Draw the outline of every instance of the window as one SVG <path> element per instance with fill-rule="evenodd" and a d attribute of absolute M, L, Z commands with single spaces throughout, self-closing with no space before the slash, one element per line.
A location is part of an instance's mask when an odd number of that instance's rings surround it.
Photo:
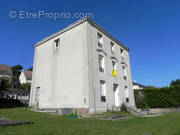
<path fill-rule="evenodd" d="M 100 84 L 100 90 L 101 102 L 106 102 L 106 92 L 105 81 L 102 81 L 101 79 Z"/>
<path fill-rule="evenodd" d="M 120 50 L 120 51 L 122 58 L 124 54 L 124 51 L 121 47 Z"/>
<path fill-rule="evenodd" d="M 128 104 L 129 100 L 129 91 L 127 86 L 125 86 L 125 93 L 126 101 Z"/>
<path fill-rule="evenodd" d="M 129 98 L 126 98 L 126 102 L 129 103 Z"/>
<path fill-rule="evenodd" d="M 36 87 L 35 96 L 35 101 L 39 101 L 40 93 L 40 87 Z"/>
<path fill-rule="evenodd" d="M 127 70 L 125 65 L 122 66 L 124 77 L 125 81 L 127 78 Z"/>
<path fill-rule="evenodd" d="M 111 54 L 115 55 L 114 54 L 115 52 L 115 46 L 113 42 L 110 42 L 111 46 Z"/>
<path fill-rule="evenodd" d="M 113 70 L 116 70 L 116 63 L 117 62 L 113 61 L 112 60 Z"/>
<path fill-rule="evenodd" d="M 55 48 L 58 48 L 60 44 L 60 39 L 56 39 L 54 42 L 55 46 Z"/>
<path fill-rule="evenodd" d="M 102 35 L 98 33 L 98 47 L 103 47 L 103 39 Z"/>
<path fill-rule="evenodd" d="M 99 70 L 100 72 L 104 72 L 105 67 L 104 64 L 104 56 L 103 56 L 99 54 Z"/>
<path fill-rule="evenodd" d="M 116 62 L 114 61 L 112 61 L 113 71 L 113 76 L 116 77 L 117 75 Z"/>

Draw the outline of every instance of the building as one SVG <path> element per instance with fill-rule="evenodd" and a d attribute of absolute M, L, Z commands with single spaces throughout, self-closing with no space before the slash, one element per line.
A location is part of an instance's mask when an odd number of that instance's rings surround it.
<path fill-rule="evenodd" d="M 133 90 L 141 90 L 145 88 L 147 87 L 143 85 L 138 83 L 135 81 L 133 81 Z"/>
<path fill-rule="evenodd" d="M 21 75 L 20 73 L 19 79 L 21 84 L 26 83 L 31 83 L 32 81 L 32 71 L 30 71 L 22 70 Z"/>
<path fill-rule="evenodd" d="M 69 112 L 76 110 L 79 115 L 87 115 L 107 111 L 107 109 L 119 109 L 122 103 L 126 104 L 130 108 L 135 106 L 130 65 L 129 54 L 129 49 L 89 18 L 85 18 L 74 23 L 62 30 L 46 38 L 35 45 L 35 51 L 32 83 L 30 97 L 30 106 L 36 107 L 40 110 L 55 110 L 62 114 L 65 110 Z"/>
<path fill-rule="evenodd" d="M 10 66 L 2 64 L 0 64 L 0 83 L 1 85 L 1 80 L 4 79 L 8 80 L 8 81 L 10 85 L 12 81 L 12 75 L 13 77 L 12 71 Z"/>

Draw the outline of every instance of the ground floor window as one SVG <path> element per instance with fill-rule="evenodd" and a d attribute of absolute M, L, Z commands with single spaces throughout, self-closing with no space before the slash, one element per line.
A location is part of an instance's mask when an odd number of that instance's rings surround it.
<path fill-rule="evenodd" d="M 100 90 L 101 102 L 106 102 L 106 92 L 105 81 L 101 80 L 100 83 Z"/>

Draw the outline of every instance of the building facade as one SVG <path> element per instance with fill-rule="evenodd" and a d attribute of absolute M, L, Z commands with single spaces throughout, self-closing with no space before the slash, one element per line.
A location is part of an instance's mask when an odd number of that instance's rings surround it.
<path fill-rule="evenodd" d="M 59 32 L 56 33 L 39 42 L 35 46 L 35 52 L 33 69 L 33 73 L 30 97 L 30 106 L 38 108 L 42 110 L 59 110 L 60 113 L 64 109 L 75 110 L 80 113 L 80 112 L 88 114 L 98 113 L 106 111 L 109 109 L 119 108 L 123 102 L 128 107 L 135 107 L 134 97 L 129 56 L 129 49 L 89 18 L 85 18 L 78 21 L 67 27 Z"/>
<path fill-rule="evenodd" d="M 2 64 L 0 64 L 0 86 L 1 84 L 2 79 L 4 79 L 8 81 L 9 85 L 12 83 L 12 78 L 13 74 L 10 66 Z"/>
<path fill-rule="evenodd" d="M 138 83 L 135 81 L 133 81 L 133 90 L 143 90 L 143 89 L 147 87 L 143 85 Z"/>
<path fill-rule="evenodd" d="M 22 70 L 22 71 L 19 77 L 19 80 L 21 84 L 30 83 L 32 82 L 32 71 L 30 71 Z"/>

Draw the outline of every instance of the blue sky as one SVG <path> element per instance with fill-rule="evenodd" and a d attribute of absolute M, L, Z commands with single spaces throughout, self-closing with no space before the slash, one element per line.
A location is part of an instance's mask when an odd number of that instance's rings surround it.
<path fill-rule="evenodd" d="M 20 64 L 26 69 L 33 65 L 34 48 L 33 45 L 38 41 L 56 32 L 75 21 L 79 19 L 60 19 L 56 20 L 43 18 L 37 19 L 24 19 L 16 17 L 12 20 L 9 16 L 9 12 L 14 11 L 18 12 L 22 10 L 29 12 L 36 12 L 40 11 L 53 12 L 63 12 L 74 13 L 78 12 L 87 13 L 93 13 L 93 20 L 95 21 L 109 32 L 115 37 L 130 48 L 130 54 L 132 75 L 134 80 L 145 85 L 152 85 L 160 87 L 169 85 L 170 81 L 180 78 L 180 1 L 176 0 L 136 0 L 134 1 L 130 0 L 92 1 L 85 1 L 53 0 L 49 1 L 45 0 L 17 0 L 15 1 L 6 0 L 2 1 L 1 0 L 0 9 L 0 63 L 3 64 L 13 65 Z"/>

